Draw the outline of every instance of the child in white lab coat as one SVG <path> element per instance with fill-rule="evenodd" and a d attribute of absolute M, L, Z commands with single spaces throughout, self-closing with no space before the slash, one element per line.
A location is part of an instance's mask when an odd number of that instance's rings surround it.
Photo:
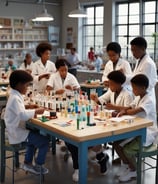
<path fill-rule="evenodd" d="M 109 82 L 109 86 L 111 90 L 110 93 L 108 90 L 107 94 L 108 94 L 106 99 L 104 96 L 104 95 L 98 98 L 97 95 L 93 94 L 90 95 L 91 99 L 95 101 L 97 103 L 102 104 L 105 102 L 108 108 L 110 109 L 114 109 L 119 110 L 119 104 L 120 106 L 124 105 L 127 106 L 132 100 L 133 99 L 130 93 L 125 89 L 124 90 L 122 86 L 126 79 L 125 75 L 120 71 L 112 71 L 108 76 Z M 101 174 L 106 174 L 108 170 L 108 164 L 109 156 L 106 154 L 102 152 L 102 150 L 101 145 L 97 145 L 99 146 L 92 147 L 92 150 L 96 152 L 96 158 L 100 166 L 100 170 Z M 67 146 L 72 155 L 74 172 L 72 176 L 72 177 L 74 181 L 78 181 L 78 174 L 79 176 L 78 169 L 78 148 L 73 145 L 66 143 Z M 116 94 L 118 95 L 113 95 Z"/>
<path fill-rule="evenodd" d="M 17 70 L 13 72 L 12 72 L 9 79 L 11 90 L 8 101 L 6 107 L 4 117 L 5 122 L 7 131 L 8 133 L 9 143 L 14 145 L 15 144 L 19 144 L 24 142 L 26 145 L 26 151 L 24 163 L 23 168 L 25 170 L 31 172 L 35 174 L 40 174 L 40 170 L 44 174 L 48 173 L 48 169 L 41 165 L 43 165 L 44 164 L 47 151 L 48 151 L 48 145 L 49 141 L 47 137 L 43 136 L 36 132 L 26 129 L 26 123 L 30 118 L 34 118 L 38 114 L 43 114 L 44 110 L 44 108 L 29 109 L 25 109 L 23 95 L 25 95 L 28 87 L 33 80 L 32 76 L 27 72 L 23 70 Z M 35 149 L 38 149 L 38 153 L 36 158 L 35 161 L 35 165 L 32 164 Z"/>
<path fill-rule="evenodd" d="M 54 90 L 56 94 L 61 94 L 59 95 L 66 93 L 76 90 L 77 90 L 81 87 L 80 86 L 75 76 L 68 72 L 67 61 L 68 60 L 62 59 L 58 59 L 55 64 L 57 71 L 56 73 L 51 75 L 50 79 L 48 80 L 47 87 L 46 86 L 47 91 Z"/>
<path fill-rule="evenodd" d="M 109 79 L 108 84 L 109 82 L 109 87 L 108 91 L 101 96 L 99 97 L 95 94 L 91 94 L 90 96 L 91 100 L 95 101 L 96 103 L 104 105 L 105 104 L 107 109 L 112 109 L 118 111 L 120 110 L 120 107 L 124 106 L 126 107 L 131 103 L 133 99 L 133 95 L 126 89 L 123 86 L 124 83 L 126 79 L 125 75 L 120 71 L 119 70 L 115 70 L 115 71 L 110 72 L 107 77 Z"/>
<path fill-rule="evenodd" d="M 46 86 L 51 74 L 56 72 L 55 64 L 51 61 L 49 60 L 51 55 L 52 47 L 52 45 L 46 42 L 42 42 L 37 46 L 36 51 L 37 56 L 41 58 L 40 59 L 34 63 L 32 73 L 33 79 L 34 77 L 33 85 L 33 89 L 38 91 L 39 92 L 44 92 L 46 90 Z"/>
<path fill-rule="evenodd" d="M 131 68 L 129 62 L 126 60 L 122 58 L 121 57 L 121 45 L 120 47 L 119 43 L 115 42 L 111 42 L 107 45 L 106 50 L 109 57 L 109 61 L 106 63 L 103 74 L 102 78 L 102 82 L 104 82 L 105 86 L 109 87 L 108 86 L 108 79 L 107 77 L 109 73 L 115 70 L 119 70 L 124 73 L 125 76 L 127 77 L 127 76 L 132 74 Z"/>
<path fill-rule="evenodd" d="M 131 79 L 132 88 L 134 93 L 135 97 L 134 101 L 127 107 L 122 107 L 122 111 L 119 112 L 120 116 L 124 114 L 130 115 L 134 115 L 140 117 L 149 119 L 153 122 L 153 126 L 148 128 L 147 129 L 147 134 L 146 141 L 143 146 L 147 147 L 151 146 L 155 139 L 156 131 L 157 133 L 156 114 L 156 109 L 153 98 L 151 97 L 147 91 L 147 89 L 149 85 L 149 81 L 147 77 L 143 74 L 137 74 L 136 76 Z M 139 149 L 139 141 L 141 141 L 137 138 L 134 138 L 125 144 L 121 144 L 124 142 L 118 141 L 114 143 L 114 147 L 124 164 L 122 166 L 120 170 L 121 172 L 117 173 L 117 177 L 118 175 L 121 182 L 126 182 L 137 176 L 136 169 L 136 160 L 135 156 Z"/>

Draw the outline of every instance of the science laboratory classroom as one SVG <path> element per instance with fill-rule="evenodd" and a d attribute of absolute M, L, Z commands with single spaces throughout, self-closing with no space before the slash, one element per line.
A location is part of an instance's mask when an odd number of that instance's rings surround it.
<path fill-rule="evenodd" d="M 7 184 L 56 184 L 60 183 L 71 184 L 75 183 L 82 184 L 117 184 L 121 183 L 130 184 L 158 184 L 158 131 L 157 127 L 158 95 L 157 71 L 158 63 L 158 0 L 153 0 L 0 0 L 0 182 Z"/>

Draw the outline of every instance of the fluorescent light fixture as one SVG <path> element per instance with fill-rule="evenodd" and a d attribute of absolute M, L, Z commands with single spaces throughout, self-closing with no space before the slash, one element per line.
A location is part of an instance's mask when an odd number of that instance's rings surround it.
<path fill-rule="evenodd" d="M 79 0 L 78 1 L 78 5 L 77 9 L 74 10 L 69 13 L 68 17 L 75 18 L 82 18 L 87 17 L 87 13 L 82 9 L 81 8 L 79 2 Z"/>
<path fill-rule="evenodd" d="M 40 14 L 35 17 L 37 18 L 33 18 L 32 21 L 53 21 L 54 19 L 51 15 L 47 13 L 47 9 L 43 9 L 45 10 Z"/>

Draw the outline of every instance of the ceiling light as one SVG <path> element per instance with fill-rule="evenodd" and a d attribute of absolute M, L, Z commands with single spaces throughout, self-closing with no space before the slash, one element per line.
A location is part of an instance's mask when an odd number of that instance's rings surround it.
<path fill-rule="evenodd" d="M 3 28 L 3 26 L 4 25 L 0 24 L 0 28 Z"/>
<path fill-rule="evenodd" d="M 46 9 L 44 9 L 44 11 L 40 14 L 36 16 L 37 17 L 31 20 L 33 21 L 52 21 L 55 19 L 49 14 L 48 14 Z"/>
<path fill-rule="evenodd" d="M 69 13 L 68 17 L 75 18 L 80 18 L 87 17 L 87 13 L 82 9 L 81 8 L 79 2 L 79 0 L 78 1 L 78 5 L 77 9 L 74 10 Z"/>
<path fill-rule="evenodd" d="M 48 14 L 47 9 L 45 7 L 45 0 L 42 1 L 43 2 L 43 12 L 40 14 L 35 17 L 37 18 L 33 18 L 32 21 L 52 21 L 55 19 L 51 16 L 53 15 Z M 41 2 L 41 1 L 40 1 L 40 2 Z"/>

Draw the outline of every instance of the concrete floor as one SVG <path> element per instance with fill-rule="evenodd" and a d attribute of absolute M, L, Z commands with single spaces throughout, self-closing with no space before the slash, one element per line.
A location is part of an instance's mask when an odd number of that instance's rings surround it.
<path fill-rule="evenodd" d="M 66 153 L 61 151 L 61 146 L 63 146 L 63 144 L 59 145 L 57 145 L 57 151 L 56 155 L 52 155 L 51 151 L 48 152 L 45 166 L 49 169 L 49 173 L 45 176 L 44 180 L 44 184 L 73 184 L 76 183 L 71 180 L 73 171 L 72 164 L 71 156 L 70 155 L 66 163 L 64 160 L 64 154 Z M 88 184 L 119 184 L 119 182 L 116 176 L 115 175 L 119 169 L 119 165 L 111 165 L 110 164 L 108 173 L 104 176 L 100 175 L 99 171 L 99 167 L 96 163 L 89 161 L 88 166 Z M 15 184 L 39 184 L 39 177 L 31 174 L 27 174 L 21 169 L 19 169 L 15 174 Z M 155 169 L 151 169 L 147 171 L 146 170 L 142 177 L 144 181 L 143 180 L 143 184 L 155 184 Z M 11 184 L 11 172 L 7 167 L 6 170 L 6 178 L 4 183 L 7 184 Z M 132 181 L 123 184 L 136 184 L 136 180 L 132 180 Z M 111 148 L 106 151 L 110 156 L 111 154 Z M 10 161 L 8 160 L 6 165 L 10 165 Z M 20 157 L 22 163 L 23 157 L 23 156 Z M 155 164 L 155 160 L 154 162 L 151 160 L 152 163 Z"/>

